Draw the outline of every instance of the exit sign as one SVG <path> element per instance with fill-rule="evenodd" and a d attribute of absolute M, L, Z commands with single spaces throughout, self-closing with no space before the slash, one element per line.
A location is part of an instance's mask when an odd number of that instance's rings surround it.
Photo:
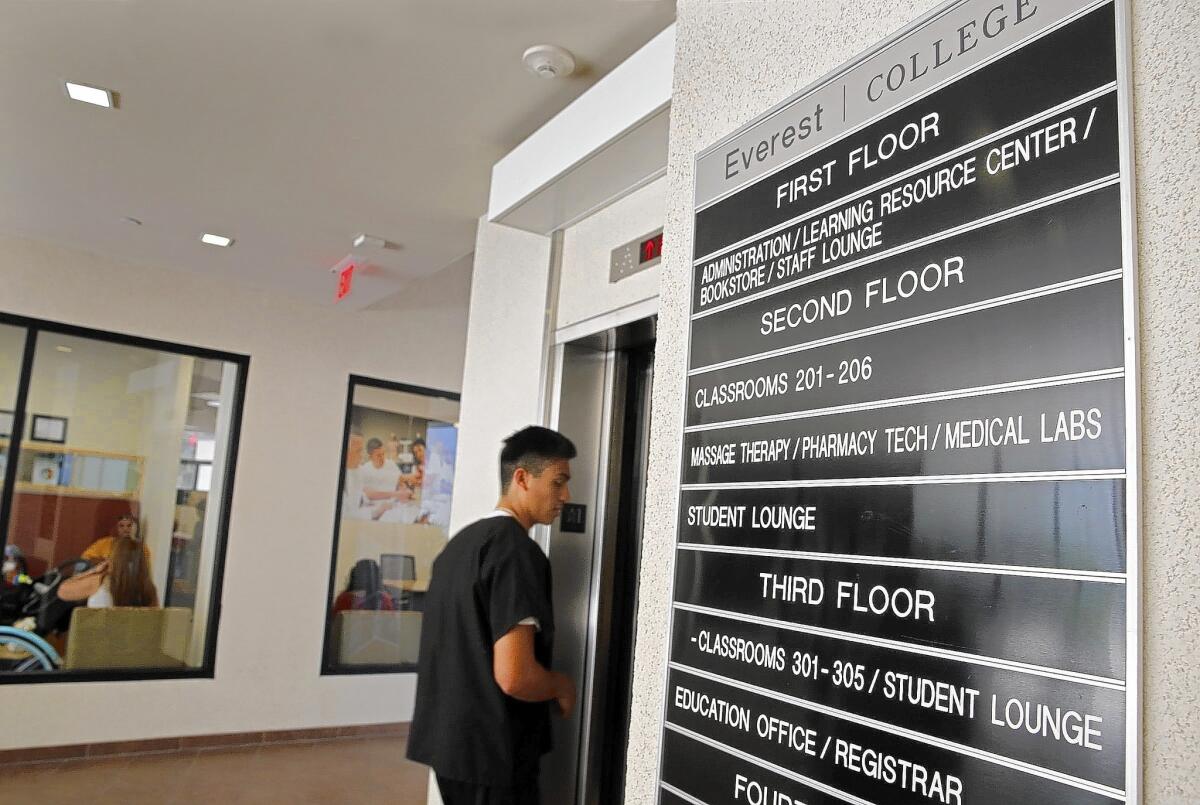
<path fill-rule="evenodd" d="M 352 262 L 340 271 L 335 301 L 339 301 L 344 298 L 351 292 L 353 277 L 355 266 Z"/>

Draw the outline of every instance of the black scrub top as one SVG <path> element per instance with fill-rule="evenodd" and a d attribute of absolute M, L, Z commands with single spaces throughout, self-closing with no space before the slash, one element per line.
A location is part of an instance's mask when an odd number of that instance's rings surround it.
<path fill-rule="evenodd" d="M 494 643 L 523 620 L 536 617 L 540 627 L 535 636 L 535 657 L 545 668 L 550 666 L 554 628 L 551 598 L 551 573 L 548 559 L 522 526 L 511 516 L 494 516 L 472 523 L 452 538 L 433 564 L 432 575 L 425 601 L 420 647 L 415 710 L 407 748 L 408 758 L 428 765 L 445 778 L 488 786 L 507 787 L 536 772 L 538 760 L 550 747 L 549 702 L 526 703 L 503 694 L 493 677 Z"/>

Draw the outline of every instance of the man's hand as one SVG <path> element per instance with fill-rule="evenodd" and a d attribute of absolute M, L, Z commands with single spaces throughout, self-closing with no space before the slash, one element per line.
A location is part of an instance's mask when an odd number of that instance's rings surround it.
<path fill-rule="evenodd" d="M 570 717 L 576 704 L 576 690 L 572 679 L 564 673 L 555 672 L 557 691 L 555 698 L 561 715 L 564 719 Z"/>
<path fill-rule="evenodd" d="M 565 674 L 549 671 L 536 660 L 534 653 L 534 627 L 529 625 L 517 625 L 494 643 L 493 664 L 493 675 L 497 684 L 505 694 L 522 701 L 530 702 L 555 701 L 564 717 L 570 715 L 576 703 L 576 694 L 573 681 Z"/>

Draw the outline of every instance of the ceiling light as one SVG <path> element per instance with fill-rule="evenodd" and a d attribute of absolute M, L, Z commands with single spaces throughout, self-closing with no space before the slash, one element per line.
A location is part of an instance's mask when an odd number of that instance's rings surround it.
<path fill-rule="evenodd" d="M 353 247 L 359 248 L 364 246 L 381 249 L 387 247 L 387 241 L 379 237 L 363 233 L 355 236 L 352 242 Z"/>
<path fill-rule="evenodd" d="M 205 403 L 209 406 L 216 408 L 221 404 L 219 400 L 210 400 Z"/>
<path fill-rule="evenodd" d="M 57 345 L 56 350 L 63 353 L 70 353 L 73 351 L 72 348 L 64 345 Z"/>
<path fill-rule="evenodd" d="M 228 247 L 233 244 L 233 239 L 229 237 L 215 234 L 206 233 L 201 236 L 201 241 L 206 244 L 221 247 Z"/>
<path fill-rule="evenodd" d="M 566 50 L 556 45 L 535 45 L 524 52 L 522 60 L 529 70 L 540 77 L 551 79 L 570 75 L 575 69 L 576 63 L 572 54 Z"/>
<path fill-rule="evenodd" d="M 114 105 L 113 93 L 109 90 L 64 81 L 67 94 L 73 100 L 112 109 Z"/>

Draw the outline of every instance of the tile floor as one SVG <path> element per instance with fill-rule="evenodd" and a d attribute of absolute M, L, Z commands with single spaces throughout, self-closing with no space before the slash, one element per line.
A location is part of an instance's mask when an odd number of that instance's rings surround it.
<path fill-rule="evenodd" d="M 337 740 L 196 751 L 171 754 L 8 766 L 0 766 L 0 805 L 194 805 L 214 803 L 221 805 L 342 805 L 425 805 L 428 769 L 404 759 L 405 739 L 390 737 Z"/>

